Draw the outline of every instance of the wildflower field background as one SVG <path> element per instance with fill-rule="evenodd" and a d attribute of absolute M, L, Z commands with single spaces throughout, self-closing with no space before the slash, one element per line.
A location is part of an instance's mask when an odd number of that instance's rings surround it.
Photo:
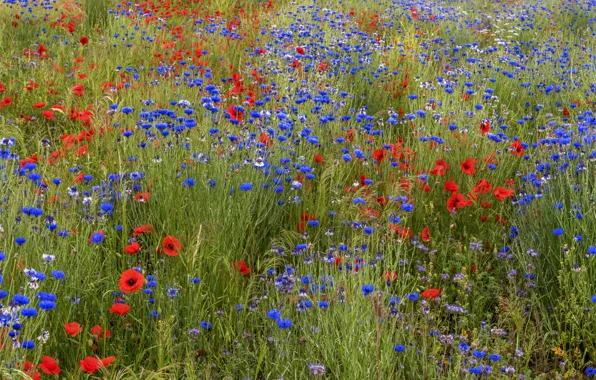
<path fill-rule="evenodd" d="M 107 0 L 2 0 L 0 12 L 0 379 L 298 379 L 316 377 L 335 379 L 586 378 L 596 375 L 596 213 L 595 204 L 596 0 L 465 1 L 343 0 L 185 0 L 126 2 Z"/>

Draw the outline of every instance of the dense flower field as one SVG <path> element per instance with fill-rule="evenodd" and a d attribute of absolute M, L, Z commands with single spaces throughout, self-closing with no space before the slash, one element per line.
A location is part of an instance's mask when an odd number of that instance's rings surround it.
<path fill-rule="evenodd" d="M 596 375 L 596 205 L 596 114 L 596 2 L 592 0 L 465 1 L 331 0 L 148 0 L 137 3 L 108 0 L 2 0 L 0 14 L 0 379 L 222 379 L 287 379 L 317 377 L 340 379 L 533 378 L 582 378 Z"/>

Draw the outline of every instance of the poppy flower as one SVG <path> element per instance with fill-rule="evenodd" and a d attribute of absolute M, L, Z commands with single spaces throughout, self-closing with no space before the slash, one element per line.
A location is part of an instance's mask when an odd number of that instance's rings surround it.
<path fill-rule="evenodd" d="M 484 179 L 480 179 L 476 184 L 476 185 L 473 190 L 476 193 L 480 193 L 489 194 L 492 189 L 492 184 L 488 181 Z"/>
<path fill-rule="evenodd" d="M 428 289 L 422 292 L 422 296 L 427 299 L 431 299 L 435 298 L 439 296 L 442 290 L 443 289 Z"/>
<path fill-rule="evenodd" d="M 395 273 L 391 271 L 386 271 L 382 276 L 383 279 L 387 281 L 392 281 L 397 279 L 398 275 Z"/>
<path fill-rule="evenodd" d="M 251 270 L 243 260 L 239 260 L 233 263 L 233 268 L 237 270 L 243 275 L 247 275 L 249 274 Z"/>
<path fill-rule="evenodd" d="M 83 45 L 87 45 L 89 41 L 87 37 L 84 36 L 80 38 L 79 42 Z"/>
<path fill-rule="evenodd" d="M 430 231 L 428 227 L 426 227 L 422 230 L 421 235 L 421 239 L 425 242 L 426 242 L 430 241 L 431 235 L 430 236 Z"/>
<path fill-rule="evenodd" d="M 140 248 L 141 248 L 139 243 L 135 242 L 125 247 L 125 249 L 124 249 L 127 254 L 135 254 L 139 252 Z"/>
<path fill-rule="evenodd" d="M 133 236 L 136 237 L 144 233 L 147 233 L 151 231 L 152 230 L 152 226 L 151 224 L 147 224 L 145 225 L 141 225 L 143 226 L 133 228 Z"/>
<path fill-rule="evenodd" d="M 46 111 L 42 111 L 42 114 L 46 119 L 51 120 L 55 118 L 54 113 L 53 111 L 49 110 L 44 110 Z"/>
<path fill-rule="evenodd" d="M 511 144 L 512 153 L 517 156 L 522 157 L 524 154 L 525 149 L 523 145 L 520 141 L 516 141 Z"/>
<path fill-rule="evenodd" d="M 111 334 L 110 330 L 106 330 L 104 333 L 104 330 L 98 325 L 94 325 L 90 330 L 91 334 L 97 339 L 103 339 L 107 338 L 111 336 Z"/>
<path fill-rule="evenodd" d="M 110 313 L 113 313 L 118 314 L 123 316 L 127 314 L 130 310 L 130 306 L 126 304 L 120 303 L 114 303 L 109 310 Z"/>
<path fill-rule="evenodd" d="M 455 193 L 448 199 L 447 204 L 447 208 L 449 212 L 453 212 L 464 207 L 468 206 L 472 204 L 472 201 L 465 198 L 462 194 L 458 193 Z"/>
<path fill-rule="evenodd" d="M 71 90 L 72 93 L 77 96 L 82 96 L 84 95 L 83 90 L 84 90 L 84 86 L 80 84 L 77 84 L 73 86 Z"/>
<path fill-rule="evenodd" d="M 38 109 L 38 108 L 42 108 L 46 106 L 46 103 L 44 102 L 39 102 L 34 104 L 33 103 L 33 108 Z"/>
<path fill-rule="evenodd" d="M 383 149 L 376 149 L 372 154 L 373 159 L 378 163 L 381 163 L 384 159 L 384 153 Z"/>
<path fill-rule="evenodd" d="M 148 192 L 144 192 L 142 193 L 137 193 L 135 196 L 135 201 L 143 203 L 149 200 L 150 198 L 150 193 Z"/>
<path fill-rule="evenodd" d="M 459 189 L 458 185 L 453 181 L 451 180 L 449 180 L 444 183 L 444 190 L 449 191 L 453 194 L 454 193 L 456 193 Z"/>
<path fill-rule="evenodd" d="M 8 97 L 4 97 L 6 98 L 3 98 L 1 104 L 0 103 L 0 108 L 2 107 L 6 107 L 11 105 L 12 103 L 12 98 Z"/>
<path fill-rule="evenodd" d="M 179 240 L 172 236 L 167 235 L 162 242 L 162 249 L 163 253 L 169 256 L 178 256 L 179 252 L 178 252 L 182 247 L 182 246 Z"/>
<path fill-rule="evenodd" d="M 101 359 L 94 357 L 87 356 L 84 360 L 80 360 L 80 366 L 83 371 L 91 374 L 103 367 L 106 367 L 114 361 L 115 357 L 113 356 L 107 358 Z"/>
<path fill-rule="evenodd" d="M 315 162 L 320 163 L 324 161 L 323 156 L 320 155 L 315 153 L 314 156 Z"/>
<path fill-rule="evenodd" d="M 445 175 L 445 167 L 441 165 L 436 165 L 436 166 L 428 172 L 433 175 L 438 175 L 440 176 Z"/>
<path fill-rule="evenodd" d="M 42 370 L 44 373 L 48 374 L 52 374 L 56 375 L 60 374 L 61 370 L 57 363 L 56 363 L 55 359 L 49 356 L 43 356 L 42 359 L 42 363 L 38 365 L 38 368 Z"/>
<path fill-rule="evenodd" d="M 82 329 L 79 323 L 75 322 L 72 322 L 64 324 L 64 328 L 67 334 L 73 337 L 76 337 L 82 330 Z"/>
<path fill-rule="evenodd" d="M 304 55 L 305 54 L 305 50 L 304 47 L 300 47 L 300 46 L 296 48 L 297 53 L 301 55 Z"/>
<path fill-rule="evenodd" d="M 243 111 L 238 110 L 238 106 L 232 105 L 227 108 L 227 111 L 230 116 L 230 120 L 232 121 L 241 123 L 244 113 Z"/>
<path fill-rule="evenodd" d="M 493 194 L 499 201 L 503 201 L 505 199 L 514 195 L 514 191 L 510 189 L 508 189 L 501 187 L 496 187 L 493 193 Z"/>
<path fill-rule="evenodd" d="M 128 269 L 121 274 L 120 280 L 118 284 L 121 291 L 126 294 L 139 291 L 143 287 L 145 280 L 144 276 L 140 273 L 133 269 Z"/>
<path fill-rule="evenodd" d="M 84 360 L 80 360 L 80 366 L 82 370 L 83 371 L 91 374 L 98 370 L 101 366 L 101 362 L 98 358 L 87 356 Z"/>
<path fill-rule="evenodd" d="M 485 120 L 486 121 L 481 122 L 480 126 L 481 134 L 485 134 L 489 132 L 490 130 L 490 125 L 489 121 Z"/>
<path fill-rule="evenodd" d="M 474 167 L 477 161 L 471 158 L 467 158 L 465 161 L 460 163 L 461 168 L 464 173 L 468 175 L 472 175 L 477 171 Z"/>

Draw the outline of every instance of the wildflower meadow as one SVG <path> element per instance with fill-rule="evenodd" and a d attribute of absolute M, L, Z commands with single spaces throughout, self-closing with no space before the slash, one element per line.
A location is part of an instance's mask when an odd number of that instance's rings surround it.
<path fill-rule="evenodd" d="M 476 379 L 585 379 L 596 375 L 596 73 L 596 0 L 149 0 L 0 0 L 0 379 Z"/>

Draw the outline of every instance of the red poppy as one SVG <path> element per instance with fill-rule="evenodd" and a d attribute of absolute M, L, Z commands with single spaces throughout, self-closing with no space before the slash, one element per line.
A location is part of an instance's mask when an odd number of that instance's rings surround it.
<path fill-rule="evenodd" d="M 274 144 L 271 138 L 264 132 L 263 131 L 258 141 L 268 147 L 273 146 Z"/>
<path fill-rule="evenodd" d="M 118 314 L 123 316 L 127 314 L 130 310 L 130 306 L 126 304 L 120 303 L 114 303 L 109 310 L 110 313 L 113 313 Z"/>
<path fill-rule="evenodd" d="M 104 330 L 98 325 L 94 325 L 90 330 L 91 334 L 97 339 L 103 339 L 107 338 L 111 336 L 111 334 L 110 330 L 106 330 L 104 333 Z"/>
<path fill-rule="evenodd" d="M 83 37 L 80 38 L 79 42 L 83 45 L 89 44 L 87 43 L 89 42 L 88 38 L 83 36 Z"/>
<path fill-rule="evenodd" d="M 75 322 L 72 322 L 64 324 L 64 328 L 67 334 L 73 337 L 76 337 L 82 330 L 82 329 L 79 323 Z"/>
<path fill-rule="evenodd" d="M 431 237 L 430 230 L 428 227 L 426 227 L 422 230 L 421 235 L 421 239 L 425 242 L 426 242 L 430 241 Z"/>
<path fill-rule="evenodd" d="M 230 120 L 240 122 L 241 124 L 244 113 L 245 112 L 239 111 L 237 110 L 235 105 L 230 105 L 227 109 L 227 111 L 230 116 Z"/>
<path fill-rule="evenodd" d="M 135 254 L 139 252 L 140 248 L 141 248 L 139 243 L 135 242 L 133 242 L 133 243 L 125 247 L 125 249 L 124 249 L 127 254 Z"/>
<path fill-rule="evenodd" d="M 380 163 L 384 160 L 384 153 L 383 149 L 376 149 L 372 154 L 373 159 L 377 162 Z"/>
<path fill-rule="evenodd" d="M 450 167 L 446 160 L 442 159 L 439 159 L 435 161 L 435 163 L 436 165 L 441 166 L 446 170 L 450 169 Z"/>
<path fill-rule="evenodd" d="M 320 155 L 315 153 L 314 156 L 315 162 L 320 163 L 324 161 L 323 156 Z"/>
<path fill-rule="evenodd" d="M 109 357 L 101 359 L 101 362 L 104 367 L 106 367 L 110 365 L 115 359 L 114 355 Z"/>
<path fill-rule="evenodd" d="M 182 249 L 182 245 L 178 239 L 172 236 L 168 235 L 169 236 L 166 236 L 162 242 L 162 249 L 163 253 L 169 256 L 178 256 L 180 248 L 181 249 Z"/>
<path fill-rule="evenodd" d="M 42 359 L 42 363 L 38 365 L 38 369 L 39 367 L 44 373 L 48 374 L 52 374 L 56 375 L 60 374 L 61 370 L 57 363 L 56 363 L 55 359 L 49 356 L 43 356 Z"/>
<path fill-rule="evenodd" d="M 520 141 L 516 141 L 511 144 L 512 153 L 517 156 L 521 156 L 520 157 L 524 155 L 525 148 L 524 147 Z"/>
<path fill-rule="evenodd" d="M 410 237 L 414 234 L 413 233 L 411 229 L 407 227 L 403 227 L 398 224 L 390 224 L 389 229 L 395 232 L 398 236 L 402 238 Z"/>
<path fill-rule="evenodd" d="M 71 90 L 74 95 L 78 96 L 82 96 L 84 95 L 83 90 L 84 92 L 84 86 L 80 84 L 77 84 L 73 86 Z"/>
<path fill-rule="evenodd" d="M 42 108 L 46 106 L 46 103 L 42 102 L 38 102 L 38 103 L 33 104 L 33 108 L 38 109 L 38 108 Z"/>
<path fill-rule="evenodd" d="M 139 291 L 143 287 L 145 280 L 144 276 L 140 273 L 133 269 L 128 269 L 122 273 L 119 283 L 118 283 L 120 290 L 126 294 Z"/>
<path fill-rule="evenodd" d="M 485 120 L 486 121 L 481 122 L 480 126 L 481 134 L 485 134 L 489 132 L 490 130 L 490 125 L 489 121 Z"/>
<path fill-rule="evenodd" d="M 565 117 L 569 117 L 570 115 L 570 114 L 569 110 L 565 107 L 564 109 L 563 107 L 563 114 Z"/>
<path fill-rule="evenodd" d="M 427 299 L 431 299 L 435 298 L 441 294 L 442 289 L 428 289 L 422 292 L 422 296 Z"/>
<path fill-rule="evenodd" d="M 382 276 L 383 279 L 387 281 L 392 281 L 397 279 L 398 275 L 395 273 L 391 271 L 386 271 Z"/>
<path fill-rule="evenodd" d="M 148 201 L 150 198 L 150 193 L 148 192 L 144 192 L 142 193 L 137 193 L 135 196 L 135 200 L 142 203 Z"/>
<path fill-rule="evenodd" d="M 102 367 L 106 367 L 110 364 L 115 360 L 114 356 L 102 359 L 101 360 L 95 357 L 88 356 L 84 360 L 80 360 L 80 366 L 83 371 L 89 373 L 93 373 Z"/>
<path fill-rule="evenodd" d="M 296 50 L 298 54 L 303 55 L 305 54 L 305 50 L 304 47 L 297 47 Z"/>
<path fill-rule="evenodd" d="M 500 201 L 502 201 L 505 199 L 514 195 L 514 191 L 510 189 L 508 189 L 501 187 L 496 187 L 493 193 L 495 197 L 496 198 Z"/>
<path fill-rule="evenodd" d="M 445 175 L 445 167 L 441 165 L 436 165 L 434 168 L 429 171 L 430 174 L 435 175 Z"/>
<path fill-rule="evenodd" d="M 6 107 L 11 105 L 12 103 L 12 98 L 8 97 L 4 97 L 0 105 L 0 109 L 2 107 Z"/>
<path fill-rule="evenodd" d="M 458 185 L 453 181 L 451 180 L 449 180 L 444 183 L 444 190 L 449 191 L 453 194 L 454 193 L 456 193 L 459 189 Z"/>
<path fill-rule="evenodd" d="M 47 119 L 49 120 L 54 119 L 54 112 L 50 110 L 44 110 L 46 111 L 42 111 L 42 115 Z"/>
<path fill-rule="evenodd" d="M 453 193 L 452 197 L 449 198 L 447 202 L 447 208 L 449 212 L 452 212 L 472 204 L 472 201 L 465 198 L 462 194 L 458 193 Z"/>
<path fill-rule="evenodd" d="M 462 171 L 468 175 L 472 175 L 477 171 L 474 167 L 477 161 L 471 158 L 467 158 L 465 161 L 460 163 Z"/>
<path fill-rule="evenodd" d="M 476 193 L 480 193 L 489 194 L 492 189 L 492 185 L 489 181 L 482 179 L 476 183 L 476 185 L 473 190 Z"/>
<path fill-rule="evenodd" d="M 233 268 L 237 270 L 243 275 L 247 275 L 250 273 L 251 269 L 247 266 L 246 262 L 242 260 L 239 260 L 233 263 Z"/>

